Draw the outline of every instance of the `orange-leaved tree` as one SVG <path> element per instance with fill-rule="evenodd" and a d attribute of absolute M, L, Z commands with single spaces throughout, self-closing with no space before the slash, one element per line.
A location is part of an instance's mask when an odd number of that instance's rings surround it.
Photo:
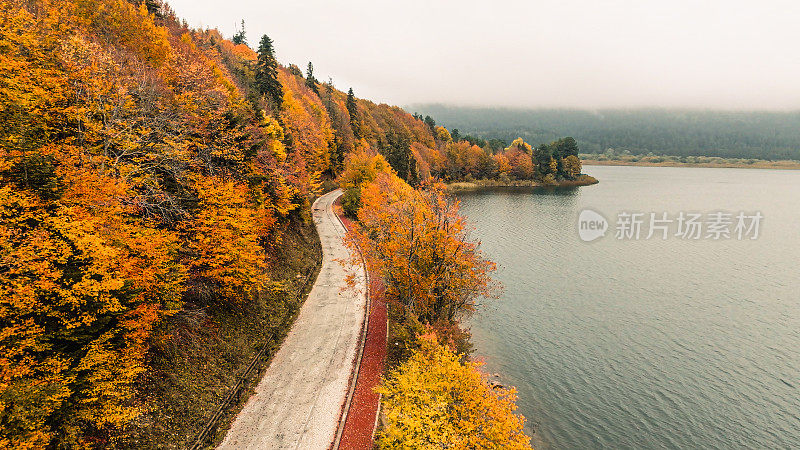
<path fill-rule="evenodd" d="M 187 263 L 191 277 L 191 286 L 201 298 L 205 292 L 213 292 L 222 299 L 236 301 L 249 290 L 258 287 L 263 280 L 266 264 L 266 258 L 262 245 L 262 239 L 266 238 L 275 222 L 272 211 L 253 204 L 248 197 L 248 187 L 235 181 L 210 176 L 197 178 L 196 187 L 199 199 L 198 212 L 188 228 L 190 258 Z"/>
<path fill-rule="evenodd" d="M 494 295 L 496 286 L 490 275 L 496 266 L 479 251 L 479 243 L 470 239 L 465 219 L 458 214 L 458 203 L 447 196 L 443 183 L 434 183 L 415 190 L 392 173 L 380 173 L 375 180 L 362 189 L 362 206 L 358 213 L 360 226 L 349 235 L 350 245 L 361 249 L 372 270 L 383 278 L 386 284 L 387 296 L 423 323 L 433 324 L 439 322 L 454 323 L 460 314 L 472 312 L 479 298 Z"/>
<path fill-rule="evenodd" d="M 281 116 L 287 131 L 292 138 L 293 145 L 304 160 L 309 172 L 323 172 L 328 169 L 330 162 L 330 156 L 329 151 L 334 141 L 334 132 L 327 111 L 319 97 L 304 84 L 300 84 L 297 78 L 284 71 L 279 72 L 279 78 L 284 88 L 283 109 Z"/>
<path fill-rule="evenodd" d="M 162 310 L 179 307 L 185 271 L 177 262 L 178 240 L 176 234 L 159 229 L 140 217 L 137 206 L 122 202 L 130 188 L 118 177 L 101 174 L 102 158 L 90 158 L 76 147 L 52 146 L 39 149 L 37 156 L 3 151 L 0 169 L 0 367 L 0 447 L 24 448 L 45 447 L 56 441 L 65 445 L 86 447 L 85 434 L 100 436 L 129 422 L 139 411 L 133 399 L 132 383 L 143 370 L 148 335 Z"/>
<path fill-rule="evenodd" d="M 355 152 L 350 154 L 347 158 L 345 168 L 337 179 L 340 186 L 344 191 L 342 202 L 343 211 L 348 217 L 356 218 L 358 209 L 361 207 L 361 194 L 362 188 L 375 180 L 382 173 L 387 174 L 393 171 L 383 155 L 360 148 Z"/>

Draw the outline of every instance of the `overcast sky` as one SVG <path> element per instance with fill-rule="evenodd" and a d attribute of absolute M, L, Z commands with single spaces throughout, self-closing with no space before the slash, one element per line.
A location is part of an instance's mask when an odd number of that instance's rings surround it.
<path fill-rule="evenodd" d="M 255 48 L 262 33 L 272 37 L 281 64 L 297 63 L 304 71 L 308 61 L 314 62 L 316 78 L 324 81 L 331 77 L 337 87 L 345 90 L 352 85 L 358 97 L 402 105 L 433 102 L 466 105 L 597 108 L 654 106 L 729 109 L 800 109 L 800 1 L 766 0 L 559 0 L 537 1 L 513 0 L 293 0 L 271 1 L 170 0 L 171 7 L 193 27 L 217 28 L 228 38 L 244 18 L 249 45 Z"/>

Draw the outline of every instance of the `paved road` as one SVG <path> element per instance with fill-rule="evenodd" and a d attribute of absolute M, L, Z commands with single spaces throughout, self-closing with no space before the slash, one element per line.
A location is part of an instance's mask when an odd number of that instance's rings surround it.
<path fill-rule="evenodd" d="M 336 260 L 348 257 L 348 251 L 342 241 L 345 231 L 333 210 L 333 202 L 342 193 L 338 190 L 322 196 L 312 206 L 314 220 L 323 248 L 323 262 L 319 275 L 292 328 L 251 397 L 235 420 L 219 448 L 224 449 L 327 449 L 334 440 L 342 409 L 347 396 L 349 381 L 360 340 L 360 334 L 365 317 L 366 299 L 365 276 L 362 268 L 357 272 L 358 289 L 346 289 L 345 284 L 345 271 Z"/>

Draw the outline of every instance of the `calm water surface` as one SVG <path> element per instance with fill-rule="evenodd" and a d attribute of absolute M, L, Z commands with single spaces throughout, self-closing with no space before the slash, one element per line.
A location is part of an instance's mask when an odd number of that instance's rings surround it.
<path fill-rule="evenodd" d="M 554 449 L 629 448 L 705 448 L 800 449 L 800 197 L 800 171 L 589 166 L 584 170 L 602 181 L 598 185 L 575 189 L 532 192 L 502 191 L 461 194 L 462 210 L 475 228 L 473 235 L 482 241 L 482 248 L 500 267 L 497 276 L 506 287 L 501 299 L 479 311 L 470 321 L 477 356 L 487 363 L 486 371 L 500 373 L 502 382 L 518 387 L 520 411 L 528 418 L 529 431 L 535 431 L 534 445 Z M 616 241 L 613 230 L 619 212 L 716 212 L 762 212 L 761 236 L 755 241 L 686 241 L 679 238 Z M 603 213 L 613 229 L 606 236 L 592 243 L 582 243 L 577 234 L 577 216 L 584 207 Z"/>

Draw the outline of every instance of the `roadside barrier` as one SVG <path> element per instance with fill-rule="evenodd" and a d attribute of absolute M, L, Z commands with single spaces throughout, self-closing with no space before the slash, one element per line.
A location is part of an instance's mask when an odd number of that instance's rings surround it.
<path fill-rule="evenodd" d="M 204 448 L 210 438 L 214 436 L 218 428 L 220 419 L 224 416 L 225 412 L 233 405 L 238 404 L 247 385 L 247 381 L 255 368 L 258 367 L 266 354 L 268 349 L 272 347 L 275 342 L 274 336 L 271 336 L 250 362 L 245 371 L 238 379 L 236 383 L 230 390 L 228 394 L 217 408 L 200 433 L 191 448 L 193 450 Z M 303 285 L 296 295 L 294 300 L 297 302 L 307 289 L 309 281 L 314 273 L 321 265 L 322 258 L 320 257 L 319 261 L 307 271 Z"/>

